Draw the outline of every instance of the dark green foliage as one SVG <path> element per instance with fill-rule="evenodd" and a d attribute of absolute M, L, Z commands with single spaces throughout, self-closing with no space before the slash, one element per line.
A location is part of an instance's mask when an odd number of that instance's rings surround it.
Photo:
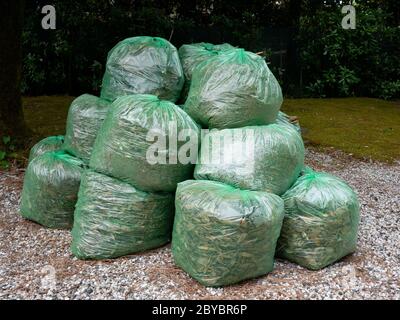
<path fill-rule="evenodd" d="M 14 140 L 11 136 L 7 135 L 0 137 L 0 169 L 6 169 L 10 167 L 10 165 L 11 161 L 16 159 L 18 157 L 18 153 L 16 151 L 17 147 Z"/>
<path fill-rule="evenodd" d="M 154 0 L 54 0 L 50 3 L 55 6 L 57 14 L 57 30 L 42 30 L 40 22 L 43 16 L 40 9 L 49 2 L 42 0 L 27 1 L 23 39 L 24 62 L 23 67 L 23 93 L 32 95 L 62 93 L 77 95 L 83 92 L 99 94 L 101 81 L 105 68 L 107 53 L 117 42 L 129 37 L 146 35 L 162 37 L 172 42 L 177 48 L 186 43 L 205 41 L 216 43 L 227 42 L 254 51 L 266 49 L 267 45 L 262 43 L 263 35 L 260 31 L 260 26 L 284 24 L 292 20 L 287 15 L 286 5 L 282 11 L 274 2 L 264 1 L 249 1 L 235 0 L 228 5 L 222 0 L 191 1 L 183 0 L 158 1 Z"/>
<path fill-rule="evenodd" d="M 224 0 L 169 0 L 165 1 L 145 0 L 52 0 L 57 11 L 57 30 L 42 30 L 40 23 L 43 16 L 40 12 L 42 6 L 49 3 L 43 0 L 26 1 L 25 24 L 23 34 L 23 93 L 28 94 L 39 94 L 66 93 L 77 95 L 83 92 L 99 93 L 106 60 L 107 53 L 117 42 L 129 37 L 142 35 L 159 36 L 171 41 L 176 47 L 195 42 L 228 43 L 254 52 L 263 51 L 271 63 L 269 67 L 283 86 L 285 94 L 293 92 L 305 95 L 320 96 L 345 96 L 358 95 L 387 98 L 399 96 L 399 64 L 400 2 L 396 0 L 370 0 L 357 2 L 357 30 L 343 30 L 340 25 L 343 16 L 340 11 L 342 4 L 340 0 L 319 1 L 315 0 L 251 1 L 233 0 L 228 3 Z"/>
<path fill-rule="evenodd" d="M 344 30 L 341 26 L 341 20 L 343 16 L 338 7 L 320 9 L 313 15 L 302 16 L 300 23 L 300 32 L 298 38 L 300 50 L 300 58 L 306 95 L 317 97 L 371 96 L 386 99 L 400 97 L 400 28 L 389 24 L 391 15 L 379 8 L 373 9 L 361 5 L 356 7 L 356 30 Z"/>

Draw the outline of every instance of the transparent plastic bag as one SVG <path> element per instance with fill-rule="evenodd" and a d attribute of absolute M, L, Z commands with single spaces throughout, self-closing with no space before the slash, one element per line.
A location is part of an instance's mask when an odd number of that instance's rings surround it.
<path fill-rule="evenodd" d="M 82 172 L 85 167 L 84 163 L 80 160 L 62 151 L 55 151 L 46 153 L 33 159 L 29 164 L 25 174 L 20 209 L 21 215 L 25 218 L 36 222 L 46 227 L 63 229 L 72 227 L 74 210 L 78 192 Z"/>
<path fill-rule="evenodd" d="M 243 280 L 260 276 L 273 270 L 276 243 L 280 232 L 284 213 L 282 199 L 275 195 L 264 192 L 242 190 L 217 182 L 201 180 L 189 180 L 178 184 L 176 195 L 176 210 L 172 241 L 172 252 L 175 263 L 203 285 L 210 286 L 221 286 L 236 283 Z"/>
<path fill-rule="evenodd" d="M 300 125 L 297 119 L 294 117 L 297 120 L 293 120 L 292 117 L 281 111 L 279 111 L 278 116 L 276 122 L 277 124 L 281 124 L 291 126 L 300 134 L 302 134 Z"/>
<path fill-rule="evenodd" d="M 302 138 L 295 129 L 286 125 L 271 124 L 266 126 L 253 126 L 241 128 L 218 130 L 211 130 L 202 140 L 200 155 L 194 173 L 195 179 L 203 179 L 223 182 L 244 189 L 265 191 L 280 195 L 284 193 L 297 179 L 304 165 L 304 146 Z"/>
<path fill-rule="evenodd" d="M 222 53 L 227 50 L 234 49 L 234 47 L 227 43 L 216 45 L 209 43 L 200 42 L 202 43 L 185 44 L 181 46 L 178 51 L 179 56 L 182 66 L 185 78 L 185 81 L 181 96 L 181 101 L 185 101 L 189 90 L 193 71 L 196 66 L 210 58 Z"/>
<path fill-rule="evenodd" d="M 183 109 L 197 122 L 204 128 L 233 128 L 254 125 L 263 125 L 275 122 L 283 100 L 280 85 L 262 58 L 256 54 L 239 49 L 232 49 L 203 62 L 194 69 L 190 89 Z"/>
<path fill-rule="evenodd" d="M 110 102 L 92 95 L 84 94 L 75 99 L 72 103 L 69 109 L 67 121 L 64 148 L 68 152 L 86 162 L 89 162 L 93 147 L 94 142 L 98 132 L 105 118 L 110 106 Z"/>
<path fill-rule="evenodd" d="M 30 162 L 35 158 L 47 152 L 61 150 L 64 142 L 64 136 L 60 135 L 56 136 L 50 136 L 43 139 L 34 145 L 30 150 L 28 162 Z"/>
<path fill-rule="evenodd" d="M 197 124 L 180 108 L 171 102 L 159 99 L 153 95 L 132 95 L 118 98 L 113 104 L 97 136 L 89 166 L 99 172 L 125 181 L 144 191 L 175 191 L 177 183 L 192 178 L 194 165 L 197 155 L 197 150 L 189 156 L 194 158 L 191 163 L 184 164 L 178 157 L 179 152 L 186 141 L 176 141 L 177 137 L 169 139 L 168 137 L 187 129 L 199 136 L 199 129 Z M 157 143 L 157 150 L 154 150 L 156 141 L 160 136 L 165 137 L 164 143 Z M 169 148 L 169 144 L 173 142 L 177 142 L 176 148 Z M 160 156 L 149 159 L 152 154 L 152 150 Z"/>
<path fill-rule="evenodd" d="M 309 269 L 318 270 L 331 264 L 356 250 L 357 235 L 359 220 L 359 204 L 356 193 L 342 180 L 327 173 L 317 173 L 308 169 L 282 197 L 285 203 L 285 217 L 280 238 L 278 242 L 277 251 L 278 256 L 289 260 Z"/>
<path fill-rule="evenodd" d="M 72 231 L 72 253 L 80 259 L 102 259 L 113 258 L 158 247 L 170 241 L 174 214 L 174 193 L 147 193 L 139 190 L 128 183 L 88 170 L 83 174 L 75 212 L 74 225 Z"/>
<path fill-rule="evenodd" d="M 101 98 L 113 101 L 119 96 L 134 94 L 153 94 L 162 99 L 174 102 L 178 100 L 184 83 L 184 77 L 177 50 L 171 43 L 164 39 L 156 37 L 141 36 L 126 39 L 120 42 L 109 52 L 107 60 L 106 69 L 103 79 L 101 94 Z"/>

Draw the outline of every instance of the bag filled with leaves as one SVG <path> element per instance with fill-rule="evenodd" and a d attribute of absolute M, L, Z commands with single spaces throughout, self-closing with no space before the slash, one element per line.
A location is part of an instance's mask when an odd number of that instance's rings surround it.
<path fill-rule="evenodd" d="M 233 128 L 254 125 L 263 125 L 275 122 L 283 100 L 280 85 L 268 67 L 264 59 L 256 54 L 239 49 L 232 49 L 203 62 L 194 69 L 190 88 L 184 108 L 189 115 L 204 128 Z"/>
<path fill-rule="evenodd" d="M 184 74 L 185 78 L 185 81 L 181 96 L 182 101 L 186 100 L 190 85 L 194 68 L 202 62 L 219 54 L 227 50 L 234 49 L 234 47 L 227 43 L 216 45 L 209 43 L 200 42 L 202 43 L 185 44 L 181 46 L 178 51 Z"/>
<path fill-rule="evenodd" d="M 89 162 L 95 139 L 109 109 L 111 103 L 106 100 L 88 94 L 84 94 L 75 99 L 72 103 L 69 109 L 67 121 L 64 148 L 68 152 L 86 162 Z"/>
<path fill-rule="evenodd" d="M 174 102 L 179 99 L 184 81 L 183 70 L 179 58 L 177 50 L 171 43 L 164 39 L 156 37 L 141 36 L 126 39 L 120 42 L 109 52 L 102 84 L 101 97 L 106 99 L 112 101 L 119 96 L 139 93 L 152 94 L 157 95 L 160 99 L 169 100 Z"/>
<path fill-rule="evenodd" d="M 283 112 L 279 111 L 278 116 L 276 122 L 278 124 L 286 125 L 292 127 L 300 134 L 301 134 L 301 128 L 299 123 L 296 117 L 292 117 Z"/>
<path fill-rule="evenodd" d="M 131 95 L 118 98 L 112 105 L 96 139 L 89 166 L 99 172 L 125 181 L 144 191 L 175 191 L 177 183 L 191 178 L 193 174 L 194 164 L 196 160 L 199 134 L 198 126 L 182 109 L 171 102 L 159 99 L 153 95 Z M 181 139 L 177 139 L 177 133 L 181 134 L 185 129 L 190 135 Z"/>
<path fill-rule="evenodd" d="M 33 159 L 29 164 L 25 174 L 22 194 L 20 211 L 22 216 L 27 219 L 34 221 L 46 227 L 63 229 L 72 227 L 74 210 L 80 183 L 81 174 L 85 166 L 81 160 L 62 151 L 55 151 L 46 153 Z"/>
<path fill-rule="evenodd" d="M 54 151 L 61 150 L 64 142 L 64 136 L 60 135 L 56 136 L 50 136 L 43 139 L 34 145 L 30 150 L 28 162 L 30 162 L 36 157 L 48 152 Z"/>
<path fill-rule="evenodd" d="M 76 207 L 72 236 L 72 251 L 75 256 L 82 259 L 102 259 L 113 258 L 158 247 L 170 241 L 174 214 L 174 193 L 146 193 L 125 182 L 88 170 L 83 174 Z"/>
<path fill-rule="evenodd" d="M 218 130 L 211 130 L 202 140 L 199 160 L 196 166 L 194 175 L 196 179 L 201 179 L 219 181 L 244 189 L 265 191 L 280 195 L 284 193 L 297 179 L 304 165 L 304 146 L 302 138 L 296 130 L 286 125 L 273 124 L 265 126 L 252 126 L 241 128 Z"/>
<path fill-rule="evenodd" d="M 282 199 L 275 195 L 264 192 L 242 190 L 217 182 L 201 180 L 189 180 L 179 184 L 176 193 L 176 210 L 172 241 L 172 252 L 175 263 L 203 285 L 210 286 L 221 286 L 236 283 L 243 280 L 260 276 L 269 272 L 273 269 L 276 244 L 280 231 L 284 214 Z"/>
<path fill-rule="evenodd" d="M 282 197 L 285 204 L 285 217 L 277 248 L 277 255 L 312 270 L 318 270 L 331 264 L 343 257 L 355 251 L 356 247 L 359 218 L 359 204 L 356 193 L 342 180 L 327 173 L 318 173 L 308 169 Z"/>

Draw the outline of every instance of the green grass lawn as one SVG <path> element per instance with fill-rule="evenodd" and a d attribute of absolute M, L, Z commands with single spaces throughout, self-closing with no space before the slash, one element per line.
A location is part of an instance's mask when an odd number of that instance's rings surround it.
<path fill-rule="evenodd" d="M 65 132 L 66 121 L 69 107 L 74 98 L 69 96 L 40 96 L 36 97 L 27 97 L 23 98 L 23 102 L 25 119 L 29 127 L 41 138 L 53 135 L 63 135 Z"/>
<path fill-rule="evenodd" d="M 282 109 L 289 114 L 298 116 L 301 126 L 304 127 L 304 139 L 313 145 L 324 147 L 333 147 L 361 158 L 370 158 L 381 161 L 391 162 L 395 159 L 400 159 L 400 103 L 367 98 L 347 98 L 343 99 L 286 99 Z"/>
<path fill-rule="evenodd" d="M 320 147 L 333 147 L 361 158 L 370 158 L 381 161 L 391 162 L 395 159 L 400 159 L 400 103 L 366 98 L 347 98 L 343 99 L 285 99 L 282 110 L 290 115 L 297 115 L 304 131 L 303 136 L 305 141 L 309 144 Z M 69 105 L 74 97 L 62 96 L 41 96 L 39 97 L 26 97 L 23 101 L 26 120 L 31 129 L 37 134 L 38 138 L 65 133 L 65 124 Z"/>

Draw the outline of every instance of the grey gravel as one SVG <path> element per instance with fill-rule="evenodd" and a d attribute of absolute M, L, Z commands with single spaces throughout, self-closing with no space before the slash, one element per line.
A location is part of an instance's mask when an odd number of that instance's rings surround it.
<path fill-rule="evenodd" d="M 277 260 L 274 271 L 268 275 L 233 286 L 222 288 L 205 288 L 193 280 L 173 264 L 169 245 L 146 253 L 128 256 L 114 260 L 96 261 L 80 261 L 73 257 L 69 249 L 71 238 L 69 231 L 49 230 L 19 217 L 18 208 L 23 176 L 23 171 L 0 172 L 0 299 L 238 299 L 400 299 L 400 162 L 392 165 L 357 160 L 348 155 L 334 151 L 326 153 L 309 150 L 307 154 L 307 163 L 315 169 L 330 172 L 346 180 L 358 193 L 361 204 L 361 220 L 357 252 L 320 271 L 310 271 L 285 261 Z"/>

